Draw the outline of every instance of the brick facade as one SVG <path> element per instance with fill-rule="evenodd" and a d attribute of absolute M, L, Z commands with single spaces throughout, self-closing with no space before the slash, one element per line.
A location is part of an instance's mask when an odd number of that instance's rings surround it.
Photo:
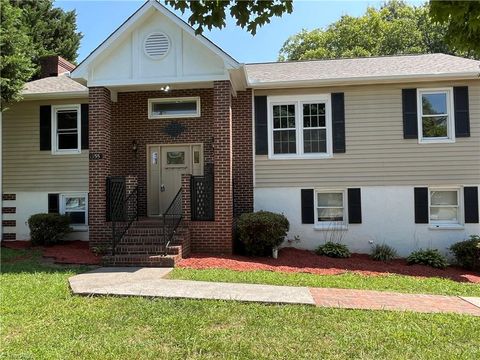
<path fill-rule="evenodd" d="M 16 194 L 8 193 L 4 193 L 2 196 L 3 201 L 15 201 L 16 199 Z"/>
<path fill-rule="evenodd" d="M 130 179 L 135 179 L 139 189 L 139 216 L 147 216 L 147 144 L 175 144 L 202 143 L 204 152 L 204 164 L 214 164 L 214 187 L 215 221 L 207 222 L 191 222 L 189 212 L 185 211 L 190 194 L 184 194 L 184 215 L 188 228 L 191 250 L 197 252 L 232 253 L 233 198 L 235 193 L 235 213 L 252 211 L 253 205 L 252 107 L 252 96 L 250 90 L 238 93 L 237 97 L 231 97 L 231 86 L 229 81 L 215 81 L 213 88 L 178 90 L 174 90 L 167 93 L 159 91 L 144 91 L 119 93 L 116 102 L 111 102 L 109 91 L 103 88 L 90 88 L 90 154 L 99 153 L 103 155 L 100 160 L 90 160 L 89 204 L 90 212 L 90 238 L 92 246 L 107 245 L 110 241 L 109 224 L 105 222 L 106 202 L 105 185 L 107 176 L 126 176 Z M 148 99 L 168 97 L 191 97 L 199 95 L 201 103 L 201 118 L 160 119 L 148 119 Z M 164 128 L 173 122 L 183 125 L 184 131 L 176 137 L 168 135 Z M 182 178 L 182 187 L 189 187 L 189 176 Z M 133 152 L 132 145 L 135 140 L 138 150 Z"/>

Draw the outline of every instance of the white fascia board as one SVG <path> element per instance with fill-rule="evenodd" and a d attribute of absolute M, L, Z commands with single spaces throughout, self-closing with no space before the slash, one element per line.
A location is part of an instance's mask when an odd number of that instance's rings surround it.
<path fill-rule="evenodd" d="M 22 100 L 27 101 L 32 100 L 55 99 L 60 99 L 83 98 L 88 98 L 89 94 L 88 89 L 83 91 L 61 92 L 36 93 L 32 94 L 22 94 Z"/>
<path fill-rule="evenodd" d="M 230 78 L 228 72 L 227 74 L 215 75 L 196 76 L 192 76 L 181 78 L 172 77 L 164 78 L 150 78 L 138 79 L 126 80 L 122 79 L 118 80 L 98 80 L 89 84 L 92 87 L 97 86 L 114 87 L 127 86 L 158 85 L 158 86 L 167 84 L 190 83 L 213 81 L 229 80 Z"/>
<path fill-rule="evenodd" d="M 282 81 L 271 82 L 251 81 L 247 78 L 247 86 L 253 88 L 281 88 L 304 87 L 324 86 L 343 85 L 356 85 L 388 83 L 403 82 L 415 82 L 440 80 L 454 80 L 477 79 L 479 78 L 479 72 L 461 72 L 463 73 L 429 74 L 418 74 L 395 76 L 360 77 L 325 79 L 300 80 Z"/>

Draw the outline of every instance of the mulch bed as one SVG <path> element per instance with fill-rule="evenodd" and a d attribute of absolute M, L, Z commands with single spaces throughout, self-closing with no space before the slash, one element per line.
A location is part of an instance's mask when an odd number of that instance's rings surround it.
<path fill-rule="evenodd" d="M 41 250 L 44 258 L 52 258 L 55 263 L 64 264 L 91 265 L 99 265 L 101 261 L 101 257 L 94 254 L 90 251 L 88 242 L 80 241 L 67 241 L 51 246 L 34 246 L 28 241 L 4 241 L 1 246 L 12 249 L 36 249 Z"/>
<path fill-rule="evenodd" d="M 456 267 L 449 267 L 444 270 L 421 265 L 408 265 L 404 259 L 397 259 L 388 263 L 371 260 L 367 254 L 352 254 L 352 258 L 344 259 L 338 259 L 321 256 L 309 251 L 292 248 L 284 248 L 279 251 L 278 259 L 231 255 L 225 256 L 214 256 L 202 254 L 192 254 L 189 258 L 181 260 L 177 265 L 179 267 L 197 269 L 208 269 L 215 268 L 242 271 L 263 270 L 281 272 L 306 273 L 325 275 L 336 275 L 348 272 L 353 272 L 364 275 L 375 276 L 393 274 L 406 275 L 420 277 L 437 277 L 446 278 L 460 282 L 480 283 L 480 273 L 475 272 Z"/>

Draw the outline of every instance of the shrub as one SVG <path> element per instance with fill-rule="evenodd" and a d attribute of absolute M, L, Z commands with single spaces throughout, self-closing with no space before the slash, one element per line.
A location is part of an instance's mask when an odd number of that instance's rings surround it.
<path fill-rule="evenodd" d="M 346 245 L 329 241 L 323 245 L 319 246 L 316 250 L 317 255 L 324 255 L 329 257 L 338 258 L 348 258 L 352 255 L 351 254 Z"/>
<path fill-rule="evenodd" d="M 284 240 L 289 229 L 289 223 L 287 218 L 283 215 L 265 211 L 257 211 L 259 212 L 241 214 L 237 222 L 237 233 L 239 241 L 244 245 L 245 250 L 248 254 L 265 256 L 271 254 L 273 248 L 279 246 Z"/>
<path fill-rule="evenodd" d="M 480 235 L 471 235 L 469 239 L 465 241 L 459 242 L 451 246 L 450 250 L 454 255 L 457 263 L 461 266 L 469 269 L 473 269 L 480 268 Z"/>
<path fill-rule="evenodd" d="M 425 250 L 420 250 L 412 252 L 406 259 L 408 264 L 422 264 L 436 268 L 445 269 L 448 265 L 446 258 L 442 255 L 441 255 L 437 249 L 429 249 Z"/>
<path fill-rule="evenodd" d="M 28 220 L 28 225 L 30 229 L 30 234 L 32 245 L 48 245 L 58 243 L 67 234 L 71 231 L 69 217 L 65 215 L 55 214 L 40 213 L 31 216 Z"/>
<path fill-rule="evenodd" d="M 397 255 L 397 253 L 395 249 L 385 244 L 376 244 L 372 250 L 371 257 L 373 260 L 387 262 L 393 260 Z"/>

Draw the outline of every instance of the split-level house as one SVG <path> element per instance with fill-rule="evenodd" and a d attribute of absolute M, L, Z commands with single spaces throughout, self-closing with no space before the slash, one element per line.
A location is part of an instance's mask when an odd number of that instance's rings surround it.
<path fill-rule="evenodd" d="M 69 238 L 89 240 L 91 248 L 106 252 L 105 263 L 114 264 L 160 265 L 193 252 L 230 253 L 234 250 L 233 230 L 236 217 L 245 212 L 267 210 L 285 214 L 290 223 L 289 245 L 312 250 L 327 240 L 343 241 L 353 252 L 369 252 L 372 244 L 387 243 L 405 255 L 417 248 L 437 248 L 445 253 L 451 244 L 479 232 L 480 138 L 480 61 L 440 54 L 256 64 L 241 64 L 157 2 L 148 1 L 69 74 L 62 74 L 57 57 L 50 76 L 26 84 L 24 100 L 3 114 L 3 239 L 28 239 L 27 217 L 37 212 L 57 212 L 70 214 L 74 230 Z"/>

